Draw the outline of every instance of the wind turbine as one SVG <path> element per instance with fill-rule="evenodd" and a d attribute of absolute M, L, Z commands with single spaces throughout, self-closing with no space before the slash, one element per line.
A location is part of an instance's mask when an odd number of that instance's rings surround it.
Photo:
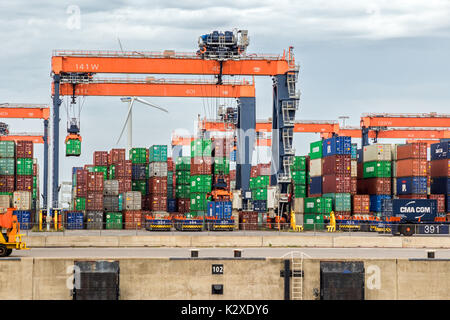
<path fill-rule="evenodd" d="M 119 137 L 116 144 L 118 144 L 122 136 L 126 126 L 127 128 L 127 152 L 131 151 L 132 145 L 132 112 L 134 101 L 137 101 L 147 105 L 165 112 L 168 113 L 168 110 L 165 109 L 161 107 L 151 103 L 138 97 L 124 97 L 120 99 L 123 102 L 127 102 L 129 103 L 127 116 L 123 127 Z"/>

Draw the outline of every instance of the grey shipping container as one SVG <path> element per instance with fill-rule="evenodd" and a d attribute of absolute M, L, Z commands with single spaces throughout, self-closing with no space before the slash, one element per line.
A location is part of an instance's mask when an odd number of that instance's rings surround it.
<path fill-rule="evenodd" d="M 142 202 L 142 196 L 141 192 L 137 191 L 129 191 L 131 192 L 126 192 L 124 195 L 124 210 L 141 210 Z"/>
<path fill-rule="evenodd" d="M 149 165 L 149 176 L 151 177 L 155 176 L 156 177 L 166 177 L 167 175 L 168 170 L 167 169 L 167 162 L 151 162 Z"/>
<path fill-rule="evenodd" d="M 121 209 L 119 205 L 119 197 L 117 196 L 104 196 L 103 199 L 103 207 L 105 211 L 110 212 L 114 212 L 121 211 Z"/>
<path fill-rule="evenodd" d="M 104 188 L 103 193 L 104 195 L 113 196 L 118 196 L 119 194 L 119 181 L 117 180 L 105 180 L 104 183 Z"/>
<path fill-rule="evenodd" d="M 86 228 L 89 229 L 103 229 L 103 211 L 87 211 L 86 214 Z"/>

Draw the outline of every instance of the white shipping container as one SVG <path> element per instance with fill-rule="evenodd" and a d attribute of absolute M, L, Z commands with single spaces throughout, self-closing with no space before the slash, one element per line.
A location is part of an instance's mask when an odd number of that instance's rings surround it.
<path fill-rule="evenodd" d="M 151 177 L 155 176 L 160 177 L 166 177 L 167 175 L 168 170 L 167 169 L 167 162 L 153 162 L 149 164 L 149 176 Z"/>
<path fill-rule="evenodd" d="M 277 194 L 277 187 L 272 186 L 268 186 L 267 189 L 267 209 L 274 209 L 276 208 L 277 200 L 276 198 Z"/>
<path fill-rule="evenodd" d="M 314 159 L 310 160 L 310 173 L 309 171 L 310 177 L 315 177 L 322 176 L 322 159 L 320 158 L 318 159 Z"/>
<path fill-rule="evenodd" d="M 303 227 L 304 221 L 304 214 L 302 213 L 295 213 L 295 221 L 296 225 L 302 225 Z"/>
<path fill-rule="evenodd" d="M 126 210 L 141 210 L 142 205 L 141 200 L 142 202 L 141 196 L 141 192 L 137 191 L 129 191 L 124 194 L 124 206 Z"/>
<path fill-rule="evenodd" d="M 391 164 L 391 171 L 392 177 L 395 177 L 393 178 L 397 177 L 397 161 L 392 161 Z M 395 178 L 394 180 L 396 180 Z"/>
<path fill-rule="evenodd" d="M 0 208 L 10 208 L 11 206 L 11 197 L 8 195 L 0 195 Z"/>
<path fill-rule="evenodd" d="M 393 179 L 392 180 L 392 193 L 393 195 L 397 195 L 397 179 L 395 178 Z"/>
<path fill-rule="evenodd" d="M 392 154 L 391 150 L 392 148 L 390 144 L 373 144 L 375 145 L 371 145 L 363 147 L 363 158 L 364 162 L 377 161 L 391 161 L 392 159 Z"/>
<path fill-rule="evenodd" d="M 18 210 L 31 210 L 32 198 L 31 192 L 27 191 L 15 191 L 13 194 L 13 207 L 17 209 Z"/>
<path fill-rule="evenodd" d="M 352 179 L 353 177 L 357 177 L 357 160 L 351 160 L 351 175 Z"/>
<path fill-rule="evenodd" d="M 401 145 L 399 144 L 392 144 L 391 147 L 391 155 L 392 161 L 398 160 L 397 159 L 397 146 Z"/>
<path fill-rule="evenodd" d="M 304 212 L 304 198 L 295 198 L 294 203 L 294 211 L 296 215 L 299 214 L 303 214 Z M 297 225 L 299 220 L 296 219 Z M 303 218 L 302 216 L 301 222 L 303 222 Z"/>

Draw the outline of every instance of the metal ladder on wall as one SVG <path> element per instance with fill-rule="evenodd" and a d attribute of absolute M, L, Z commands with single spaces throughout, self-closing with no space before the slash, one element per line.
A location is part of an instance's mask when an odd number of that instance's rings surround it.
<path fill-rule="evenodd" d="M 304 272 L 303 268 L 304 264 L 304 257 L 311 258 L 310 256 L 302 252 L 298 251 L 292 251 L 281 257 L 284 258 L 290 258 L 291 262 L 292 277 L 291 278 L 291 292 L 290 300 L 303 300 L 303 284 Z"/>

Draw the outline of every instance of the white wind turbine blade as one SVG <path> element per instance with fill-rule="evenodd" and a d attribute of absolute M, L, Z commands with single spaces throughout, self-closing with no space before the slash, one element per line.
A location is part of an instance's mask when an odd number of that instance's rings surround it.
<path fill-rule="evenodd" d="M 121 100 L 125 102 L 128 101 L 129 101 L 129 106 L 126 119 L 123 127 L 119 137 L 116 143 L 117 144 L 118 144 L 121 138 L 129 120 L 129 116 L 130 117 L 133 105 L 135 99 L 133 98 L 121 98 Z"/>
<path fill-rule="evenodd" d="M 164 112 L 169 113 L 169 111 L 159 106 L 149 102 L 140 98 L 136 97 L 137 98 L 133 98 L 137 101 L 147 105 L 158 109 Z"/>

